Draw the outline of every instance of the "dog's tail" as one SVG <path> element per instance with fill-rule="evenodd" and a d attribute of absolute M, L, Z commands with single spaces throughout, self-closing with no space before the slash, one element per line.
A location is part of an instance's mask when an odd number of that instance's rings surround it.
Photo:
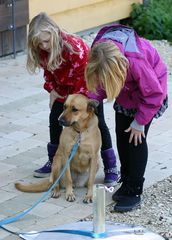
<path fill-rule="evenodd" d="M 24 184 L 18 182 L 16 183 L 15 184 L 16 189 L 18 189 L 20 191 L 25 192 L 36 193 L 40 192 L 44 192 L 48 190 L 52 184 L 53 183 L 50 183 L 49 179 L 42 181 L 38 183 Z"/>

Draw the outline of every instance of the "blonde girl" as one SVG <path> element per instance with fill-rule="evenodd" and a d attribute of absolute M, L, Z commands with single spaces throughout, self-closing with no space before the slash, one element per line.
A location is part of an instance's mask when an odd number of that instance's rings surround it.
<path fill-rule="evenodd" d="M 148 151 L 146 138 L 148 130 L 153 118 L 161 116 L 167 107 L 167 72 L 166 67 L 156 50 L 148 41 L 138 36 L 134 30 L 125 26 L 113 24 L 102 28 L 98 33 L 92 45 L 87 66 L 85 70 L 85 74 L 88 90 L 93 91 L 95 99 L 103 100 L 105 98 L 111 101 L 115 99 L 114 108 L 116 115 L 116 141 L 121 167 L 121 186 L 113 195 L 113 199 L 116 203 L 113 210 L 123 212 L 132 210 L 140 205 L 141 201 L 141 195 L 143 190 L 144 176 L 148 155 Z"/>
<path fill-rule="evenodd" d="M 50 95 L 50 114 L 49 119 L 50 141 L 47 145 L 48 155 L 48 160 L 44 166 L 34 171 L 34 177 L 47 177 L 51 171 L 51 167 L 54 155 L 57 149 L 62 128 L 58 122 L 58 118 L 63 110 L 63 105 L 65 100 L 69 94 L 78 93 L 88 95 L 88 91 L 86 87 L 86 82 L 84 76 L 84 70 L 88 60 L 89 47 L 87 45 L 80 37 L 73 34 L 68 33 L 60 28 L 46 13 L 40 13 L 32 19 L 29 25 L 28 42 L 27 68 L 30 73 L 34 74 L 38 69 L 43 69 L 44 73 L 44 89 L 48 91 Z M 105 183 L 112 185 L 115 184 L 118 178 L 116 166 L 116 160 L 114 152 L 112 148 L 111 137 L 107 126 L 104 119 L 103 108 L 103 103 L 100 103 L 98 108 L 99 122 L 99 126 L 102 133 L 102 154 L 104 154 L 102 157 L 106 165 L 105 168 Z M 111 155 L 107 156 L 107 152 L 104 150 L 109 150 Z"/>

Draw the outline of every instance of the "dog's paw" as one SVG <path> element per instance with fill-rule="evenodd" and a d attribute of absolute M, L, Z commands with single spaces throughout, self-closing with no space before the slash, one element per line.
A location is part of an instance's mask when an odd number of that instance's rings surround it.
<path fill-rule="evenodd" d="M 66 200 L 70 202 L 74 202 L 76 199 L 75 195 L 73 194 L 75 193 L 69 193 L 71 194 L 66 193 Z"/>
<path fill-rule="evenodd" d="M 92 203 L 93 201 L 93 200 L 92 196 L 89 196 L 87 194 L 83 200 L 83 202 L 89 204 L 87 203 Z"/>
<path fill-rule="evenodd" d="M 59 198 L 61 194 L 60 195 L 60 191 L 58 191 L 52 190 L 51 193 L 51 197 L 54 198 Z"/>

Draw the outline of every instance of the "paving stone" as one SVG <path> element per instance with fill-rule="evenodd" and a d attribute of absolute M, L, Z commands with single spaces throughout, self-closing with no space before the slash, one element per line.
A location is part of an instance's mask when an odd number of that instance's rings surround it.
<path fill-rule="evenodd" d="M 21 126 L 15 125 L 11 122 L 9 123 L 5 122 L 5 123 L 1 125 L 1 122 L 0 124 L 1 132 L 5 134 L 7 133 L 11 133 L 12 131 L 16 131 L 20 129 L 21 131 Z"/>
<path fill-rule="evenodd" d="M 33 162 L 32 164 L 34 165 L 34 161 L 33 160 L 36 159 L 32 156 L 30 156 L 26 153 L 28 153 L 28 151 L 24 151 L 26 152 L 23 152 L 14 156 L 6 158 L 6 159 L 0 161 L 0 163 L 4 163 L 13 165 L 17 167 L 23 166 L 22 165 L 26 167 L 30 165 L 31 165 L 32 160 Z M 41 153 L 40 154 L 41 156 Z"/>
<path fill-rule="evenodd" d="M 18 240 L 22 238 L 19 237 L 14 235 L 10 235 L 2 239 L 7 240 Z"/>
<path fill-rule="evenodd" d="M 13 193 L 5 191 L 1 189 L 0 188 L 0 193 L 1 197 L 0 200 L 0 204 L 1 204 L 6 201 L 12 199 L 18 195 L 17 193 Z"/>
<path fill-rule="evenodd" d="M 34 208 L 30 214 L 33 215 L 34 215 L 44 218 L 51 216 L 54 214 L 58 213 L 59 212 L 65 208 L 55 205 L 45 202 L 41 202 L 36 208 Z"/>
<path fill-rule="evenodd" d="M 0 149 L 0 160 L 2 160 L 8 157 L 11 157 L 21 153 L 21 152 L 25 152 L 25 151 L 33 148 L 34 147 L 44 145 L 44 143 L 40 141 L 31 139 L 26 139 L 26 140 L 22 142 L 18 142 L 7 148 Z"/>
<path fill-rule="evenodd" d="M 33 168 L 31 165 L 29 169 L 29 165 L 28 168 L 21 168 L 23 169 L 19 168 L 17 171 L 11 170 L 13 171 L 9 171 L 4 173 L 4 172 L 0 174 L 0 179 L 1 179 L 0 183 L 0 187 L 3 187 L 13 182 L 13 183 L 17 181 L 22 179 L 27 178 L 32 174 Z"/>
<path fill-rule="evenodd" d="M 11 133 L 5 135 L 4 138 L 5 138 L 17 141 L 24 141 L 26 139 L 31 137 L 32 136 L 34 135 L 32 134 L 27 132 L 19 131 L 15 131 Z"/>
<path fill-rule="evenodd" d="M 11 139 L 8 139 L 4 137 L 5 135 L 5 133 L 3 137 L 0 137 L 0 148 L 4 148 L 14 144 L 16 143 L 16 141 Z"/>
<path fill-rule="evenodd" d="M 0 239 L 5 239 L 11 234 L 1 229 L 0 230 Z M 11 235 L 11 237 L 12 237 L 12 236 Z"/>
<path fill-rule="evenodd" d="M 1 214 L 2 214 L 7 217 L 5 217 L 5 218 L 18 215 L 21 212 L 27 209 L 28 209 L 28 205 L 26 203 L 19 201 L 20 199 L 19 197 L 16 197 L 12 198 L 0 204 L 0 210 Z"/>
<path fill-rule="evenodd" d="M 88 216 L 88 213 L 92 213 L 92 206 L 91 202 L 90 204 L 82 204 L 84 203 L 80 204 L 76 203 L 77 204 L 74 204 L 71 206 L 67 208 L 63 209 L 63 214 L 67 216 L 72 217 L 74 216 L 76 220 L 77 219 L 80 220 L 80 219 L 85 217 Z"/>
<path fill-rule="evenodd" d="M 14 222 L 9 225 L 16 228 L 20 231 L 18 232 L 24 232 L 34 230 L 38 230 L 41 228 L 39 227 L 40 228 L 36 227 L 33 226 L 38 226 L 39 222 L 43 219 L 39 217 L 34 215 L 28 214 L 26 215 L 17 221 Z"/>
<path fill-rule="evenodd" d="M 56 214 L 51 217 L 48 217 L 44 219 L 40 219 L 37 223 L 29 227 L 27 230 L 33 231 L 34 230 L 51 229 L 56 227 L 60 225 L 68 224 L 69 223 L 75 222 L 79 219 L 75 218 L 75 215 L 71 217 L 67 216 L 69 215 L 60 214 Z"/>

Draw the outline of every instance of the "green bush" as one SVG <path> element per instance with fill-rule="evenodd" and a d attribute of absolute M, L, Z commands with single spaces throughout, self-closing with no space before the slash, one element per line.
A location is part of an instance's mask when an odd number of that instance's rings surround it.
<path fill-rule="evenodd" d="M 158 40 L 165 39 L 171 42 L 172 42 L 172 0 L 149 0 L 148 4 L 147 5 L 139 4 L 133 4 L 132 6 L 132 10 L 129 19 L 123 23 L 128 25 L 134 28 L 139 35 L 151 40 Z"/>

